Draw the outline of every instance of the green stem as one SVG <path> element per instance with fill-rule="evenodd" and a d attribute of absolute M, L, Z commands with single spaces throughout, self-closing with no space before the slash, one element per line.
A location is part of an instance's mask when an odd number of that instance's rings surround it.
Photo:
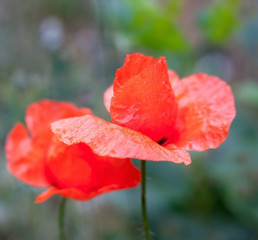
<path fill-rule="evenodd" d="M 142 160 L 141 163 L 141 199 L 142 217 L 143 223 L 146 240 L 150 240 L 150 237 L 148 223 L 147 217 L 146 202 L 146 161 Z"/>
<path fill-rule="evenodd" d="M 62 198 L 62 199 L 59 206 L 58 223 L 59 236 L 59 240 L 64 240 L 66 239 L 64 229 L 64 222 L 65 210 L 66 202 L 66 198 Z"/>

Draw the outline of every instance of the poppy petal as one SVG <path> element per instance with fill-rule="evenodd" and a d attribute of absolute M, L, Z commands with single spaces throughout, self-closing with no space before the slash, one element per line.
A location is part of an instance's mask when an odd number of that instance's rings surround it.
<path fill-rule="evenodd" d="M 15 177 L 24 182 L 31 185 L 38 187 L 44 187 L 50 185 L 45 176 L 44 161 L 45 152 L 41 142 L 39 145 L 37 141 L 30 138 L 26 129 L 21 123 L 17 123 L 14 127 L 9 134 L 6 141 L 5 149 L 7 161 L 7 166 L 10 171 Z"/>
<path fill-rule="evenodd" d="M 99 187 L 111 182 L 115 179 L 119 180 L 117 183 L 118 185 L 125 181 L 128 187 L 133 186 L 139 181 L 139 171 L 134 167 L 129 159 L 116 159 L 109 157 L 102 157 L 93 153 L 92 149 L 85 144 L 81 143 L 70 146 L 58 141 L 58 145 L 50 150 L 49 157 L 46 164 L 47 174 L 53 182 L 51 184 L 59 188 L 75 188 L 85 192 L 92 188 Z M 127 172 L 130 172 L 129 177 Z"/>
<path fill-rule="evenodd" d="M 127 54 L 125 60 L 124 64 L 121 68 L 116 71 L 116 75 L 114 81 L 115 88 L 120 84 L 124 84 L 127 80 L 137 75 L 147 67 L 150 65 L 155 64 L 157 60 L 151 56 L 146 56 L 140 53 L 136 53 L 132 54 Z"/>
<path fill-rule="evenodd" d="M 173 70 L 169 69 L 168 70 L 168 74 L 170 83 L 172 87 L 172 89 L 179 80 L 179 77 Z"/>
<path fill-rule="evenodd" d="M 44 133 L 47 131 L 51 131 L 49 127 L 51 122 L 61 119 L 73 116 L 82 116 L 88 114 L 92 114 L 91 110 L 87 108 L 78 108 L 74 105 L 70 103 L 51 100 L 41 100 L 41 101 L 31 104 L 27 109 L 26 116 L 25 121 L 26 119 L 26 124 L 32 136 L 34 136 L 40 133 Z"/>
<path fill-rule="evenodd" d="M 141 62 L 144 66 L 138 74 L 134 75 L 128 74 L 128 69 L 127 65 L 118 70 L 119 76 L 114 79 L 114 94 L 111 101 L 110 111 L 112 122 L 121 126 L 129 128 L 140 132 L 149 137 L 158 143 L 161 139 L 169 137 L 170 131 L 174 125 L 176 110 L 176 106 L 173 91 L 169 80 L 167 66 L 165 58 L 160 57 L 152 64 L 145 66 L 144 59 L 146 58 L 135 58 L 137 62 Z M 131 69 L 135 66 L 131 63 Z"/>
<path fill-rule="evenodd" d="M 46 164 L 46 173 L 52 185 L 58 188 L 71 188 L 82 189 L 86 186 L 93 182 L 92 175 L 92 169 L 90 165 L 84 160 L 88 158 L 91 159 L 93 154 L 85 147 L 84 143 L 83 146 L 78 145 L 68 146 L 61 142 L 56 140 L 56 144 L 51 144 L 49 151 L 48 158 Z"/>
<path fill-rule="evenodd" d="M 113 87 L 113 85 L 112 85 L 108 88 L 107 88 L 104 94 L 104 105 L 107 111 L 110 112 L 110 110 L 111 100 L 114 94 Z M 169 69 L 168 70 L 168 75 L 170 83 L 172 87 L 179 81 L 179 77 L 173 70 Z"/>
<path fill-rule="evenodd" d="M 123 67 L 117 70 L 116 73 L 115 80 L 121 84 L 124 81 L 136 75 L 146 68 L 148 65 L 156 63 L 156 59 L 150 56 L 144 56 L 143 54 L 137 53 L 133 53 L 135 54 L 127 54 L 126 57 Z M 112 99 L 114 93 L 113 90 L 113 85 L 112 85 L 105 91 L 104 96 L 104 104 L 108 112 L 110 112 L 110 111 L 111 97 Z"/>
<path fill-rule="evenodd" d="M 95 191 L 88 192 L 90 193 L 85 193 L 77 189 L 73 188 L 60 189 L 53 187 L 48 189 L 39 195 L 38 196 L 35 201 L 35 203 L 41 203 L 47 200 L 51 197 L 56 194 L 62 195 L 64 197 L 72 198 L 74 199 L 83 201 L 84 200 L 88 200 L 94 197 L 104 193 L 108 193 L 112 191 L 118 190 L 122 190 L 125 188 L 117 188 L 119 187 L 115 184 L 112 185 L 103 187 L 98 189 L 94 192 Z M 125 189 L 127 188 L 126 186 Z"/>
<path fill-rule="evenodd" d="M 53 187 L 51 187 L 42 193 L 38 195 L 35 201 L 35 203 L 39 203 L 43 202 L 47 200 L 51 197 L 56 194 L 59 194 L 65 197 L 70 197 L 77 200 L 86 200 L 88 196 L 87 195 L 81 191 L 73 188 L 60 189 Z M 93 195 L 92 197 L 94 197 Z"/>
<path fill-rule="evenodd" d="M 87 200 L 101 194 L 111 192 L 109 191 L 122 190 L 134 187 L 138 185 L 140 181 L 140 171 L 135 167 L 133 165 L 130 159 L 116 159 L 108 157 L 101 157 L 96 155 L 95 154 L 96 158 L 91 160 L 94 166 L 94 168 L 101 165 L 102 167 L 98 169 L 94 169 L 93 173 L 96 175 L 95 182 L 95 186 L 91 181 L 88 185 L 86 181 L 81 185 L 85 184 L 85 186 L 77 188 L 67 187 L 62 189 L 62 188 L 53 187 L 48 189 L 37 197 L 35 202 L 38 203 L 42 202 L 46 200 L 55 194 L 59 194 L 63 196 L 79 200 Z M 73 177 L 75 173 L 72 169 Z M 102 163 L 97 160 L 101 159 Z M 86 144 L 80 144 L 82 146 Z"/>
<path fill-rule="evenodd" d="M 174 89 L 175 95 L 178 102 L 178 112 L 174 137 L 171 142 L 180 147 L 190 150 L 203 151 L 210 148 L 217 148 L 227 137 L 230 125 L 236 114 L 233 95 L 230 87 L 223 81 L 216 77 L 201 73 L 197 73 L 178 81 Z"/>
<path fill-rule="evenodd" d="M 107 156 L 119 158 L 137 158 L 142 160 L 165 161 L 172 161 L 172 162 L 189 164 L 191 160 L 189 154 L 182 149 L 169 150 L 155 142 L 148 137 L 138 132 L 115 124 L 109 123 L 99 118 L 89 115 L 81 117 L 77 117 L 58 121 L 51 124 L 52 130 L 56 135 L 57 138 L 68 145 L 76 144 L 81 142 L 86 144 L 97 154 L 103 156 Z"/>
<path fill-rule="evenodd" d="M 107 111 L 110 112 L 111 99 L 112 99 L 114 93 L 113 90 L 113 85 L 112 85 L 105 91 L 104 96 L 104 104 Z"/>

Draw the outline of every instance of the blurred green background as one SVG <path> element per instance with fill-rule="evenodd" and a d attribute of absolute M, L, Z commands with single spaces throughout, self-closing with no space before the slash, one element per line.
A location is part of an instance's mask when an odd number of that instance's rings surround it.
<path fill-rule="evenodd" d="M 236 100 L 237 116 L 232 125 L 228 138 L 219 149 L 199 153 L 191 152 L 193 163 L 187 166 L 164 162 L 156 163 L 148 162 L 148 211 L 153 240 L 258 240 L 258 63 L 258 1 L 253 0 L 45 0 L 0 0 L 0 158 L 0 240 L 34 240 L 57 239 L 56 222 L 60 197 L 56 196 L 42 204 L 34 205 L 34 199 L 41 190 L 26 185 L 18 181 L 7 172 L 5 158 L 3 149 L 6 135 L 17 121 L 23 121 L 26 105 L 43 98 L 71 101 L 79 105 L 91 107 L 96 115 L 109 120 L 109 115 L 105 110 L 103 104 L 103 92 L 112 83 L 116 69 L 122 66 L 126 53 L 139 52 L 157 57 L 166 56 L 169 67 L 183 77 L 195 72 L 203 72 L 219 76 L 232 86 Z M 66 223 L 68 239 L 75 240 L 141 240 L 144 236 L 141 222 L 139 188 L 105 195 L 85 202 L 68 201 Z"/>

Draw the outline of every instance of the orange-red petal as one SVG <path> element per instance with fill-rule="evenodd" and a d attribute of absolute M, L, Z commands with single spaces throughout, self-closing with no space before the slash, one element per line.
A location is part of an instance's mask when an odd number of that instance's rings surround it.
<path fill-rule="evenodd" d="M 128 187 L 122 188 L 117 188 L 119 187 L 115 184 L 111 185 L 102 187 L 94 191 L 87 193 L 86 193 L 74 188 L 58 189 L 59 188 L 52 187 L 48 189 L 39 195 L 38 196 L 35 201 L 35 203 L 39 203 L 43 202 L 47 200 L 51 197 L 56 194 L 62 195 L 63 197 L 72 198 L 76 200 L 88 200 L 92 198 L 101 194 L 106 193 L 117 190 L 122 190 L 127 188 Z"/>
<path fill-rule="evenodd" d="M 42 142 L 37 139 L 32 139 L 30 138 L 26 129 L 21 123 L 17 123 L 14 127 L 9 134 L 6 141 L 5 149 L 7 161 L 7 166 L 11 173 L 17 178 L 22 181 L 33 186 L 42 187 L 50 185 L 45 176 L 44 160 L 45 158 L 46 152 L 44 148 L 47 147 Z"/>
<path fill-rule="evenodd" d="M 11 173 L 20 180 L 31 185 L 39 187 L 47 186 L 50 184 L 45 174 L 45 163 L 48 157 L 49 149 L 54 143 L 53 138 L 53 134 L 50 129 L 50 122 L 66 117 L 81 116 L 87 114 L 91 114 L 91 111 L 87 108 L 78 108 L 72 104 L 64 102 L 60 102 L 51 100 L 43 100 L 32 104 L 27 108 L 26 121 L 29 132 L 27 130 L 21 123 L 17 124 L 12 130 L 7 138 L 5 149 L 6 149 L 7 165 Z M 28 136 L 30 131 L 32 137 Z"/>
<path fill-rule="evenodd" d="M 51 182 L 53 187 L 40 194 L 36 200 L 37 203 L 46 200 L 54 194 L 60 194 L 65 197 L 73 198 L 79 200 L 84 200 L 89 199 L 100 194 L 116 190 L 120 190 L 134 187 L 138 185 L 140 181 L 140 171 L 135 167 L 133 165 L 130 159 L 116 159 L 109 157 L 102 157 L 95 154 L 92 151 L 87 145 L 81 143 L 69 146 L 62 143 L 58 146 L 59 150 L 54 151 L 47 164 L 47 173 Z"/>
<path fill-rule="evenodd" d="M 110 112 L 110 110 L 111 100 L 114 94 L 113 87 L 113 85 L 112 84 L 109 88 L 108 87 L 104 93 L 104 105 L 107 111 Z M 171 86 L 174 87 L 177 82 L 179 81 L 179 77 L 173 70 L 169 69 L 168 70 L 168 75 Z"/>
<path fill-rule="evenodd" d="M 132 165 L 130 160 L 126 159 L 128 163 L 127 164 L 128 166 L 125 165 L 125 168 L 118 169 L 118 173 L 112 172 L 109 173 L 113 175 L 113 178 L 111 176 L 106 184 L 100 185 L 85 192 L 75 188 L 68 188 L 62 189 L 54 187 L 48 189 L 42 193 L 37 197 L 35 202 L 38 203 L 45 201 L 51 197 L 55 194 L 59 194 L 65 197 L 72 198 L 78 200 L 88 200 L 94 197 L 104 193 L 108 193 L 113 191 L 122 190 L 130 188 L 135 187 L 139 184 L 140 180 L 140 175 L 139 171 Z M 106 174 L 108 172 L 102 172 L 102 174 Z M 106 169 L 107 171 L 110 169 Z"/>
<path fill-rule="evenodd" d="M 71 146 L 68 146 L 61 142 L 56 140 L 54 145 L 53 143 L 49 149 L 48 158 L 46 164 L 46 174 L 49 180 L 53 186 L 60 188 L 74 188 L 83 190 L 85 186 L 88 187 L 93 183 L 92 168 L 86 160 L 94 158 L 93 154 L 88 150 L 87 146 L 80 146 L 79 144 Z"/>
<path fill-rule="evenodd" d="M 103 156 L 107 156 L 119 158 L 136 158 L 144 160 L 162 161 L 172 161 L 172 162 L 189 164 L 191 160 L 189 154 L 182 149 L 168 149 L 160 145 L 146 136 L 136 131 L 114 124 L 109 123 L 99 118 L 89 115 L 85 116 L 61 120 L 53 123 L 52 125 L 52 129 L 58 139 L 69 145 L 76 144 L 81 142 L 86 144 L 97 154 Z"/>
<path fill-rule="evenodd" d="M 51 148 L 46 165 L 47 173 L 55 186 L 61 188 L 76 188 L 86 192 L 93 188 L 98 188 L 116 179 L 120 185 L 124 181 L 128 186 L 136 184 L 139 180 L 139 172 L 131 163 L 130 159 L 122 159 L 107 157 L 102 157 L 94 153 L 90 147 L 83 143 L 75 144 L 71 146 L 68 146 L 63 143 L 58 141 L 56 146 Z"/>
<path fill-rule="evenodd" d="M 126 55 L 125 61 L 124 64 L 121 68 L 116 71 L 116 75 L 114 81 L 114 85 L 116 89 L 117 86 L 118 88 L 120 84 L 124 84 L 127 80 L 137 75 L 147 67 L 150 65 L 155 64 L 157 60 L 151 56 L 144 56 L 143 54 L 139 53 L 133 53 L 135 54 L 130 54 Z"/>
<path fill-rule="evenodd" d="M 111 101 L 110 111 L 112 122 L 121 126 L 129 128 L 140 132 L 157 142 L 170 136 L 170 131 L 173 127 L 175 118 L 176 108 L 174 94 L 169 79 L 167 66 L 165 58 L 161 57 L 154 61 L 152 57 L 151 64 L 146 62 L 146 57 L 137 54 L 137 55 L 131 55 L 130 60 L 127 60 L 124 66 L 118 70 L 114 82 L 114 94 Z M 136 70 L 133 69 L 136 64 Z"/>
<path fill-rule="evenodd" d="M 199 74 L 194 74 L 179 81 L 174 88 L 175 95 L 178 103 L 178 112 L 174 135 L 171 142 L 180 147 L 190 150 L 203 151 L 210 148 L 217 148 L 227 137 L 230 125 L 234 118 L 236 113 L 235 109 L 234 98 L 230 87 L 225 82 L 214 76 L 210 76 L 206 74 L 198 73 Z"/>
<path fill-rule="evenodd" d="M 78 200 L 86 200 L 90 198 L 95 196 L 95 193 L 91 194 L 88 194 L 88 195 L 81 191 L 73 188 L 59 189 L 55 187 L 50 187 L 52 188 L 49 188 L 42 193 L 38 195 L 35 201 L 35 203 L 39 203 L 43 202 L 47 200 L 51 197 L 56 194 L 59 194 L 65 197 L 69 197 Z"/>
<path fill-rule="evenodd" d="M 50 123 L 57 120 L 64 118 L 76 116 L 82 116 L 88 114 L 92 114 L 91 110 L 87 108 L 78 108 L 73 104 L 67 102 L 63 102 L 51 100 L 41 100 L 41 101 L 33 103 L 27 108 L 26 117 L 27 118 L 25 118 L 28 129 L 32 135 L 33 136 L 44 133 L 47 131 L 49 132 L 50 130 Z"/>
<path fill-rule="evenodd" d="M 113 177 L 115 178 L 112 183 L 112 179 L 110 177 L 110 183 L 102 185 L 101 187 L 101 185 L 93 189 L 90 189 L 90 191 L 85 192 L 75 188 L 68 188 L 62 189 L 54 187 L 48 189 L 42 193 L 37 197 L 35 202 L 38 203 L 45 201 L 51 197 L 55 194 L 59 194 L 63 196 L 64 197 L 72 198 L 78 200 L 88 200 L 94 197 L 104 193 L 108 193 L 113 191 L 122 190 L 130 188 L 135 187 L 139 184 L 140 180 L 140 174 L 138 170 L 132 165 L 131 164 L 129 171 L 128 170 L 124 171 L 120 171 L 120 175 L 116 175 L 116 173 L 114 173 Z M 104 175 L 107 172 L 103 172 Z M 133 175 L 129 175 L 130 172 Z M 132 178 L 134 178 L 133 182 Z"/>

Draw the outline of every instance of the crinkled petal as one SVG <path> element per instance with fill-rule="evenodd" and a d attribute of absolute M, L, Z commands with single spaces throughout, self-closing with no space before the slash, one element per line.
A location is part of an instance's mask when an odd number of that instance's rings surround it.
<path fill-rule="evenodd" d="M 155 64 L 157 60 L 151 56 L 144 56 L 143 54 L 139 53 L 133 53 L 135 54 L 130 54 L 126 55 L 126 58 L 124 64 L 121 68 L 116 71 L 116 75 L 114 81 L 115 88 L 121 84 L 123 84 L 129 79 L 136 75 L 137 75 L 147 67 L 150 65 Z"/>
<path fill-rule="evenodd" d="M 190 150 L 203 151 L 210 148 L 217 148 L 227 137 L 230 125 L 236 114 L 233 94 L 230 87 L 223 81 L 216 77 L 200 73 L 197 74 L 194 74 L 179 81 L 174 88 L 175 95 L 178 102 L 178 112 L 174 135 L 171 142 L 180 147 Z"/>
<path fill-rule="evenodd" d="M 32 139 L 30 138 L 26 129 L 21 123 L 17 123 L 14 127 L 9 134 L 6 141 L 5 149 L 7 161 L 7 166 L 10 171 L 15 177 L 24 182 L 31 185 L 39 187 L 44 187 L 50 185 L 46 178 L 45 175 L 44 161 L 46 153 L 44 149 L 45 145 L 37 139 Z"/>
<path fill-rule="evenodd" d="M 61 120 L 53 123 L 52 125 L 52 129 L 58 139 L 69 145 L 76 144 L 81 142 L 86 144 L 97 154 L 103 156 L 107 156 L 119 158 L 136 158 L 144 160 L 162 161 L 172 161 L 172 162 L 189 164 L 191 160 L 189 154 L 182 149 L 169 150 L 155 142 L 148 137 L 140 133 L 130 129 L 109 123 L 99 118 L 89 115 L 85 116 Z M 176 150 L 177 154 L 174 154 Z M 181 154 L 177 153 L 181 152 Z"/>
<path fill-rule="evenodd" d="M 107 89 L 104 94 L 104 105 L 107 111 L 110 112 L 110 110 L 111 100 L 114 94 L 113 87 L 113 85 L 112 85 L 108 88 Z M 171 86 L 174 87 L 177 82 L 179 81 L 179 77 L 173 70 L 169 69 L 168 70 L 168 75 Z"/>
<path fill-rule="evenodd" d="M 51 131 L 49 127 L 51 122 L 64 118 L 76 116 L 82 116 L 88 114 L 92 114 L 91 110 L 87 108 L 78 108 L 74 105 L 70 103 L 51 100 L 41 100 L 41 101 L 31 104 L 27 109 L 26 116 L 25 121 L 26 119 L 26 124 L 30 133 L 34 136 L 40 133 L 44 133 L 47 131 Z"/>
<path fill-rule="evenodd" d="M 152 64 L 146 65 L 144 61 L 145 58 L 139 57 L 135 60 L 143 62 L 144 66 L 139 73 L 135 75 L 127 74 L 128 69 L 127 65 L 119 69 L 120 77 L 116 77 L 114 81 L 114 94 L 111 101 L 110 111 L 112 122 L 121 126 L 129 128 L 140 132 L 155 141 L 158 142 L 163 139 L 169 137 L 170 132 L 174 125 L 176 109 L 174 94 L 169 80 L 167 66 L 165 58 L 161 57 Z M 133 62 L 132 61 L 131 68 L 134 67 Z"/>

